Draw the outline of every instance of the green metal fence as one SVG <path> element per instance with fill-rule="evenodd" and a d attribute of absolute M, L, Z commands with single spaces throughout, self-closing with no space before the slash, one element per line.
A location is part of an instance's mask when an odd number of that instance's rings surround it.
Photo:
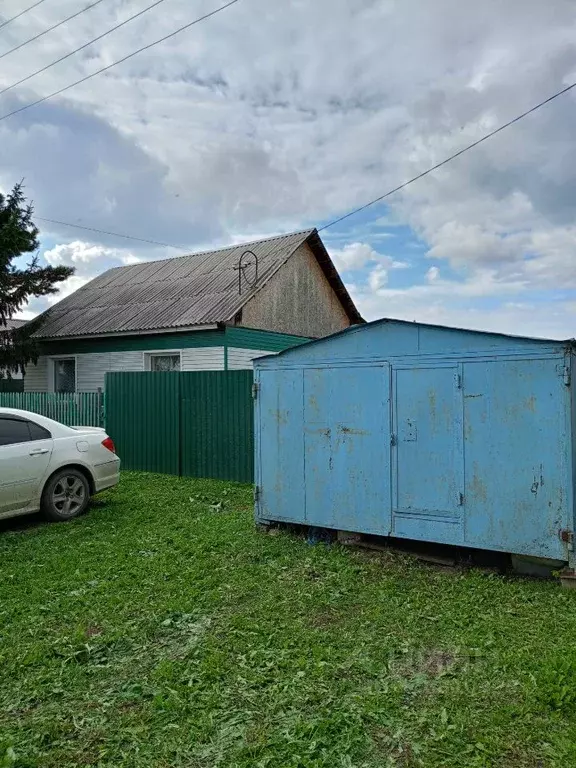
<path fill-rule="evenodd" d="M 90 393 L 50 393 L 28 392 L 0 392 L 0 407 L 16 408 L 33 412 L 53 419 L 69 426 L 104 426 L 104 396 L 102 392 Z"/>
<path fill-rule="evenodd" d="M 106 429 L 114 440 L 124 468 L 195 477 L 203 477 L 252 482 L 254 474 L 253 458 L 254 446 L 252 386 L 253 371 L 239 371 L 107 373 L 106 378 Z"/>

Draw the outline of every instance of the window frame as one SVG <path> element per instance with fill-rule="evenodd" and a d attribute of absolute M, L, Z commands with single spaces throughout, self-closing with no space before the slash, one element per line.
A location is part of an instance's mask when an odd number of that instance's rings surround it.
<path fill-rule="evenodd" d="M 152 359 L 156 357 L 161 357 L 178 356 L 179 360 L 179 372 L 182 372 L 182 349 L 167 349 L 165 350 L 148 350 L 143 353 L 143 369 L 147 372 L 157 372 L 152 370 Z"/>
<path fill-rule="evenodd" d="M 56 388 L 55 376 L 56 370 L 56 362 L 63 360 L 74 360 L 75 368 L 75 384 L 73 392 L 64 392 L 60 394 L 75 394 L 78 390 L 78 355 L 54 355 L 48 357 L 48 374 L 49 382 L 48 391 L 51 393 L 60 393 Z"/>
<path fill-rule="evenodd" d="M 46 440 L 52 440 L 53 436 L 47 428 L 29 419 L 12 414 L 2 413 L 4 414 L 0 414 L 0 423 L 9 421 L 18 422 L 25 424 L 27 428 L 29 439 L 8 443 L 0 443 L 0 449 L 16 445 L 23 445 L 29 443 L 34 443 Z M 47 436 L 39 438 L 33 438 L 30 428 L 30 424 L 33 424 L 47 433 Z"/>

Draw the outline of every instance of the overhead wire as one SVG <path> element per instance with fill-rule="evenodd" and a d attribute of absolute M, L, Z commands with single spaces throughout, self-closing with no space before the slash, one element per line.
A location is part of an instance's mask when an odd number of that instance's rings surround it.
<path fill-rule="evenodd" d="M 44 2 L 46 0 L 37 0 L 37 2 L 22 11 L 14 16 L 6 20 L 0 24 L 0 29 L 1 29 L 10 23 L 16 20 L 22 16 L 26 13 L 32 10 Z"/>
<path fill-rule="evenodd" d="M 105 0 L 96 0 L 96 1 L 48 28 L 8 50 L 0 55 L 0 59 L 1 59 L 35 41 L 52 31 L 84 13 L 103 2 Z"/>
<path fill-rule="evenodd" d="M 342 216 L 339 217 L 319 228 L 318 231 L 322 231 L 355 215 L 377 203 L 387 198 L 438 169 L 477 146 L 556 99 L 570 91 L 576 87 L 576 82 L 574 82 L 564 88 L 531 108 L 486 134 L 480 138 L 415 176 L 374 199 Z"/>
<path fill-rule="evenodd" d="M 227 3 L 212 11 L 180 27 L 174 31 L 148 44 L 104 67 L 62 88 L 10 112 L 0 116 L 0 121 L 38 105 L 78 85 L 83 83 L 100 74 L 159 44 L 173 37 L 191 27 L 225 10 L 240 1 L 238 0 L 230 0 Z"/>
<path fill-rule="evenodd" d="M 100 229 L 93 227 L 85 226 L 62 221 L 49 218 L 36 216 L 35 219 L 37 220 L 74 228 L 85 230 L 107 235 L 146 243 L 175 249 L 189 252 L 191 250 L 183 246 L 176 245 L 143 238 Z"/>
<path fill-rule="evenodd" d="M 441 167 L 500 132 L 554 100 L 570 91 L 576 87 L 576 81 L 512 119 L 470 144 L 414 177 L 380 196 L 319 228 L 319 232 L 324 230 L 364 210 L 397 192 Z M 35 217 L 40 220 L 62 225 L 119 237 L 182 250 L 190 250 L 182 246 L 157 242 L 129 235 L 105 231 L 100 229 L 47 218 Z"/>
<path fill-rule="evenodd" d="M 32 73 L 9 85 L 0 90 L 0 95 L 26 82 L 37 75 L 42 73 L 59 63 L 65 60 L 124 26 L 139 17 L 140 17 L 166 0 L 156 0 L 152 4 L 136 13 L 94 38 L 68 53 Z"/>

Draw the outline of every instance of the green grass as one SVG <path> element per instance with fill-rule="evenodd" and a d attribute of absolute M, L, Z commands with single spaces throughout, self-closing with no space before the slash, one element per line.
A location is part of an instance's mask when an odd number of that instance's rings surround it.
<path fill-rule="evenodd" d="M 0 533 L 0 768 L 83 766 L 126 768 L 382 768 L 387 766 L 544 768 L 576 766 L 576 594 L 551 583 L 490 576 L 477 571 L 443 570 L 400 555 L 367 554 L 324 545 L 309 546 L 305 540 L 285 533 L 273 536 L 254 531 L 249 487 L 136 473 L 124 475 L 121 487 L 98 500 L 88 515 L 67 525 L 44 525 L 36 520 L 5 523 Z"/>

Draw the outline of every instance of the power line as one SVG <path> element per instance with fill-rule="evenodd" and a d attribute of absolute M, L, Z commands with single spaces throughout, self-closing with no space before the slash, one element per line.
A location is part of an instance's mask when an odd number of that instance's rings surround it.
<path fill-rule="evenodd" d="M 319 232 L 332 226 L 346 219 L 386 198 L 439 168 L 503 130 L 576 87 L 576 81 L 533 107 L 487 134 L 476 141 L 423 172 L 386 193 L 358 208 L 330 222 L 322 227 L 318 228 Z M 118 237 L 186 251 L 191 249 L 180 246 L 144 239 L 129 235 L 111 232 L 91 227 L 40 217 L 35 217 L 39 220 L 66 226 Z"/>
<path fill-rule="evenodd" d="M 0 29 L 19 18 L 26 13 L 35 8 L 46 0 L 38 0 L 37 2 L 22 11 L 21 12 L 0 24 Z"/>
<path fill-rule="evenodd" d="M 74 50 L 61 57 L 47 65 L 24 77 L 18 81 L 0 90 L 0 95 L 22 84 L 37 75 L 45 71 L 59 63 L 65 60 L 120 28 L 149 11 L 166 0 L 155 0 L 155 2 L 111 28 Z"/>
<path fill-rule="evenodd" d="M 53 97 L 58 95 L 100 74 L 146 50 L 175 36 L 181 32 L 219 13 L 238 2 L 240 0 L 230 0 L 228 3 L 194 20 L 163 37 L 155 41 L 100 69 L 52 93 L 2 116 L 0 116 L 1 121 L 30 108 L 38 105 Z"/>
<path fill-rule="evenodd" d="M 113 236 L 125 239 L 133 240 L 164 247 L 168 247 L 184 251 L 190 252 L 190 249 L 182 246 L 165 243 L 157 241 L 119 233 L 115 232 L 107 231 L 92 227 L 85 226 L 48 218 L 35 216 L 35 219 L 51 223 L 84 230 L 95 232 L 102 234 Z"/>
<path fill-rule="evenodd" d="M 36 40 L 80 15 L 101 3 L 104 0 L 96 0 L 96 1 L 59 22 L 39 33 L 0 55 L 0 59 L 22 48 L 28 44 Z"/>
<path fill-rule="evenodd" d="M 500 126 L 477 140 L 414 177 L 406 181 L 382 195 L 319 228 L 318 231 L 322 231 L 366 209 L 392 195 L 450 162 L 456 158 L 524 118 L 559 97 L 565 94 L 576 87 L 576 81 L 569 85 L 528 110 Z"/>

